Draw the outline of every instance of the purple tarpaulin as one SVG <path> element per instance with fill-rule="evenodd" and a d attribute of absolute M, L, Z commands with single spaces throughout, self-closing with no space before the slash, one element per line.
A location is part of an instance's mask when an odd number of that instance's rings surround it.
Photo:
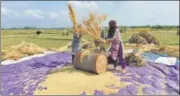
<path fill-rule="evenodd" d="M 37 85 L 45 79 L 48 72 L 57 66 L 65 65 L 66 64 L 71 63 L 71 57 L 70 53 L 54 53 L 46 56 L 34 58 L 33 59 L 20 62 L 20 63 L 3 66 L 2 65 L 1 76 L 1 92 L 3 96 L 7 96 L 12 94 L 17 96 L 18 95 L 33 95 Z"/>
<path fill-rule="evenodd" d="M 33 58 L 33 59 L 20 62 L 20 63 L 2 66 L 1 75 L 1 90 L 2 96 L 7 96 L 12 94 L 15 95 L 19 95 L 23 94 L 27 96 L 28 95 L 32 96 L 38 84 L 44 80 L 49 72 L 55 68 L 61 68 L 66 65 L 70 63 L 71 63 L 71 54 L 69 53 L 54 53 L 41 57 Z M 118 82 L 130 82 L 133 84 L 121 89 L 120 89 L 118 93 L 110 94 L 113 95 L 136 95 L 137 93 L 137 89 L 140 85 L 138 83 L 151 85 L 150 86 L 152 87 L 145 87 L 143 90 L 143 94 L 147 94 L 151 95 L 160 94 L 162 91 L 162 85 L 165 85 L 165 90 L 167 90 L 167 95 L 175 95 L 179 94 L 179 68 L 171 66 L 169 66 L 161 64 L 147 63 L 147 66 L 141 67 L 131 67 L 127 66 L 126 68 L 127 72 L 125 73 L 116 72 L 112 72 L 115 76 L 120 77 L 122 79 Z M 93 95 L 97 95 L 100 96 L 104 95 L 104 92 L 100 90 L 95 90 Z M 37 89 L 43 90 L 47 90 L 48 88 L 41 86 Z M 86 95 L 86 93 L 82 91 L 83 92 L 79 95 Z M 108 88 L 115 88 L 115 86 L 111 86 Z M 137 75 L 141 76 L 139 77 L 135 76 Z M 167 81 L 167 83 L 166 83 L 162 81 Z"/>
<path fill-rule="evenodd" d="M 168 94 L 172 95 L 176 95 L 179 94 L 179 72 L 178 68 L 172 66 L 168 66 L 163 64 L 147 63 L 147 66 L 143 67 L 139 67 L 131 66 L 133 67 L 128 66 L 126 67 L 127 71 L 127 73 L 122 73 L 119 75 L 115 75 L 120 77 L 121 77 L 121 78 L 120 82 L 130 82 L 133 84 L 121 89 L 120 90 L 118 93 L 110 94 L 113 95 L 138 95 L 136 94 L 137 89 L 135 87 L 139 88 L 138 87 L 138 84 L 134 83 L 135 81 L 142 84 L 147 84 L 151 86 L 152 87 L 146 87 L 142 90 L 143 92 L 143 94 L 154 95 L 164 95 L 162 94 L 163 90 L 163 85 L 165 85 L 165 90 L 169 90 L 171 91 L 167 91 L 167 96 Z M 142 77 L 138 77 L 134 74 L 137 74 Z M 129 75 L 124 75 L 128 73 L 132 73 Z M 168 81 L 168 83 L 164 83 L 163 81 Z M 125 76 L 127 77 L 123 78 L 121 76 Z M 117 71 L 116 73 L 113 74 L 117 74 Z M 150 76 L 150 78 L 147 77 Z"/>

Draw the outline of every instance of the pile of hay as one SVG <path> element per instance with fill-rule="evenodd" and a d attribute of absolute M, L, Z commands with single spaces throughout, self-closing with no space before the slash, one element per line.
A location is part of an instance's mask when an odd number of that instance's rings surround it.
<path fill-rule="evenodd" d="M 31 55 L 43 52 L 45 49 L 39 47 L 39 46 L 32 43 L 29 43 L 23 42 L 19 45 L 15 46 L 15 50 L 16 50 L 22 53 L 23 54 Z"/>
<path fill-rule="evenodd" d="M 137 34 L 133 34 L 131 38 L 129 40 L 130 43 L 141 44 L 147 44 L 149 42 L 145 41 L 147 40 L 143 38 Z"/>
<path fill-rule="evenodd" d="M 17 60 L 23 57 L 23 54 L 19 52 L 11 50 L 12 51 L 8 50 L 4 50 L 0 53 L 3 53 L 1 55 L 1 59 L 4 60 L 10 59 L 15 60 Z"/>
<path fill-rule="evenodd" d="M 2 58 L 3 60 L 10 59 L 16 60 L 21 58 L 25 56 L 34 55 L 35 54 L 42 53 L 46 50 L 44 48 L 40 48 L 39 46 L 32 43 L 30 43 L 22 42 L 22 43 L 16 46 L 11 46 L 9 49 L 5 50 L 2 51 Z"/>
<path fill-rule="evenodd" d="M 136 50 L 132 51 L 134 52 L 128 54 L 125 58 L 126 63 L 130 66 L 144 66 L 145 64 L 145 63 L 142 57 L 141 58 L 141 53 Z"/>
<path fill-rule="evenodd" d="M 136 34 L 133 34 L 131 38 L 129 39 L 129 43 L 142 44 L 152 44 L 152 43 L 156 45 L 159 45 L 159 41 L 152 35 L 149 33 L 145 31 L 142 31 Z"/>
<path fill-rule="evenodd" d="M 159 41 L 152 35 L 149 33 L 145 31 L 141 31 L 143 32 L 139 32 L 139 35 L 145 39 L 146 39 L 146 40 L 150 45 L 152 43 L 156 45 L 159 45 Z"/>

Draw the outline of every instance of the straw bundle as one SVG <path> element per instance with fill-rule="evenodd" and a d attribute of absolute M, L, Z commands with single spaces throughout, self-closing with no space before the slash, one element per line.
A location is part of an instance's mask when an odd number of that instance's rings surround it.
<path fill-rule="evenodd" d="M 102 15 L 97 15 L 91 12 L 89 15 L 89 18 L 87 20 L 83 20 L 83 24 L 82 24 L 81 28 L 79 28 L 77 22 L 75 14 L 75 11 L 73 9 L 71 4 L 68 5 L 69 11 L 69 15 L 73 24 L 74 31 L 76 32 L 80 32 L 89 35 L 95 39 L 95 40 L 100 41 L 104 43 L 105 43 L 105 39 L 104 41 L 101 37 L 101 30 L 100 30 L 102 26 L 102 22 L 104 22 L 107 16 L 106 14 Z"/>
<path fill-rule="evenodd" d="M 100 30 L 102 26 L 102 22 L 104 22 L 107 16 L 108 15 L 99 15 L 99 16 L 94 13 L 91 12 L 89 15 L 89 18 L 87 20 L 83 20 L 83 25 L 81 29 L 86 33 L 94 38 L 94 40 L 100 41 L 104 43 L 106 42 L 101 38 L 101 30 Z"/>
<path fill-rule="evenodd" d="M 143 58 L 141 56 L 141 52 L 140 54 L 139 50 L 135 49 L 137 50 L 132 51 L 134 52 L 129 54 L 125 57 L 125 60 L 128 64 L 130 66 L 144 66 L 145 64 L 145 62 Z"/>
<path fill-rule="evenodd" d="M 69 11 L 69 15 L 73 24 L 73 27 L 75 32 L 80 32 L 78 30 L 77 19 L 76 21 L 75 11 L 73 9 L 71 4 L 69 4 L 68 7 Z"/>
<path fill-rule="evenodd" d="M 106 71 L 107 59 L 105 55 L 101 53 L 97 53 L 102 51 L 100 49 L 96 50 L 94 50 L 102 44 L 95 45 L 96 48 L 92 47 L 87 49 L 82 52 L 76 53 L 75 59 L 74 60 L 74 64 L 75 68 L 76 68 L 87 71 L 92 72 L 99 74 Z M 101 43 L 106 43 L 106 41 L 101 38 L 101 32 L 102 22 L 104 22 L 107 16 L 108 15 L 97 15 L 91 12 L 89 15 L 89 18 L 87 20 L 83 20 L 83 23 L 81 27 L 77 26 L 76 17 L 73 9 L 71 5 L 69 3 L 68 9 L 69 7 L 69 13 L 71 20 L 73 24 L 73 27 L 76 32 L 78 32 L 89 35 L 90 36 L 95 40 L 92 41 L 97 41 Z M 89 47 L 87 43 L 84 47 L 86 48 Z"/>

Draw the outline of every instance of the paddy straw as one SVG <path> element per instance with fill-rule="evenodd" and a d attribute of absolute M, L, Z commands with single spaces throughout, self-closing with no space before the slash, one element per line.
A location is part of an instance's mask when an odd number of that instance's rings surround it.
<path fill-rule="evenodd" d="M 10 59 L 16 60 L 21 58 L 25 56 L 34 55 L 35 54 L 44 52 L 46 50 L 44 48 L 40 48 L 39 46 L 32 43 L 23 42 L 20 44 L 15 46 L 11 46 L 9 49 L 3 50 L 2 60 L 3 58 L 3 60 Z"/>
<path fill-rule="evenodd" d="M 72 23 L 73 23 L 73 28 L 75 32 L 79 32 L 77 28 L 78 28 L 77 25 L 77 20 L 75 14 L 75 12 L 71 4 L 69 4 L 68 7 L 69 11 L 69 15 Z"/>
<path fill-rule="evenodd" d="M 75 12 L 71 4 L 68 5 L 69 10 L 69 14 L 72 24 L 73 22 L 73 27 L 76 32 L 79 32 L 84 33 L 91 36 L 94 40 L 98 40 L 104 42 L 105 44 L 105 39 L 104 41 L 101 37 L 101 31 L 102 23 L 106 20 L 107 16 L 106 14 L 100 15 L 98 15 L 92 12 L 90 12 L 89 17 L 88 19 L 82 21 L 83 23 L 81 28 L 78 28 L 77 20 L 76 19 Z"/>
<path fill-rule="evenodd" d="M 102 22 L 104 22 L 107 17 L 107 15 L 98 15 L 92 12 L 89 14 L 89 18 L 87 20 L 83 20 L 83 28 L 82 26 L 83 31 L 85 31 L 88 35 L 92 36 L 95 40 L 102 40 L 101 35 L 101 30 L 100 30 L 102 26 Z"/>

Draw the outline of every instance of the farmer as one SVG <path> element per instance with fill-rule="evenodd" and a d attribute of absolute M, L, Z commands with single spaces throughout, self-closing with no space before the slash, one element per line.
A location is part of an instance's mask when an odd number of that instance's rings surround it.
<path fill-rule="evenodd" d="M 80 51 L 81 51 L 81 47 L 80 42 L 82 35 L 80 32 L 75 32 L 73 33 L 72 46 L 72 64 L 76 53 Z M 82 25 L 78 25 L 78 28 L 82 27 L 80 26 Z"/>
<path fill-rule="evenodd" d="M 109 22 L 109 30 L 107 36 L 107 40 L 108 38 L 107 42 L 110 43 L 111 43 L 110 49 L 109 50 L 108 63 L 113 63 L 114 67 L 115 71 L 116 70 L 117 64 L 120 63 L 122 68 L 121 72 L 122 71 L 123 71 L 124 68 L 125 70 L 125 63 L 123 59 L 123 46 L 121 38 L 120 30 L 119 29 L 116 25 L 116 21 L 112 20 Z M 119 59 L 119 63 L 118 61 Z"/>

